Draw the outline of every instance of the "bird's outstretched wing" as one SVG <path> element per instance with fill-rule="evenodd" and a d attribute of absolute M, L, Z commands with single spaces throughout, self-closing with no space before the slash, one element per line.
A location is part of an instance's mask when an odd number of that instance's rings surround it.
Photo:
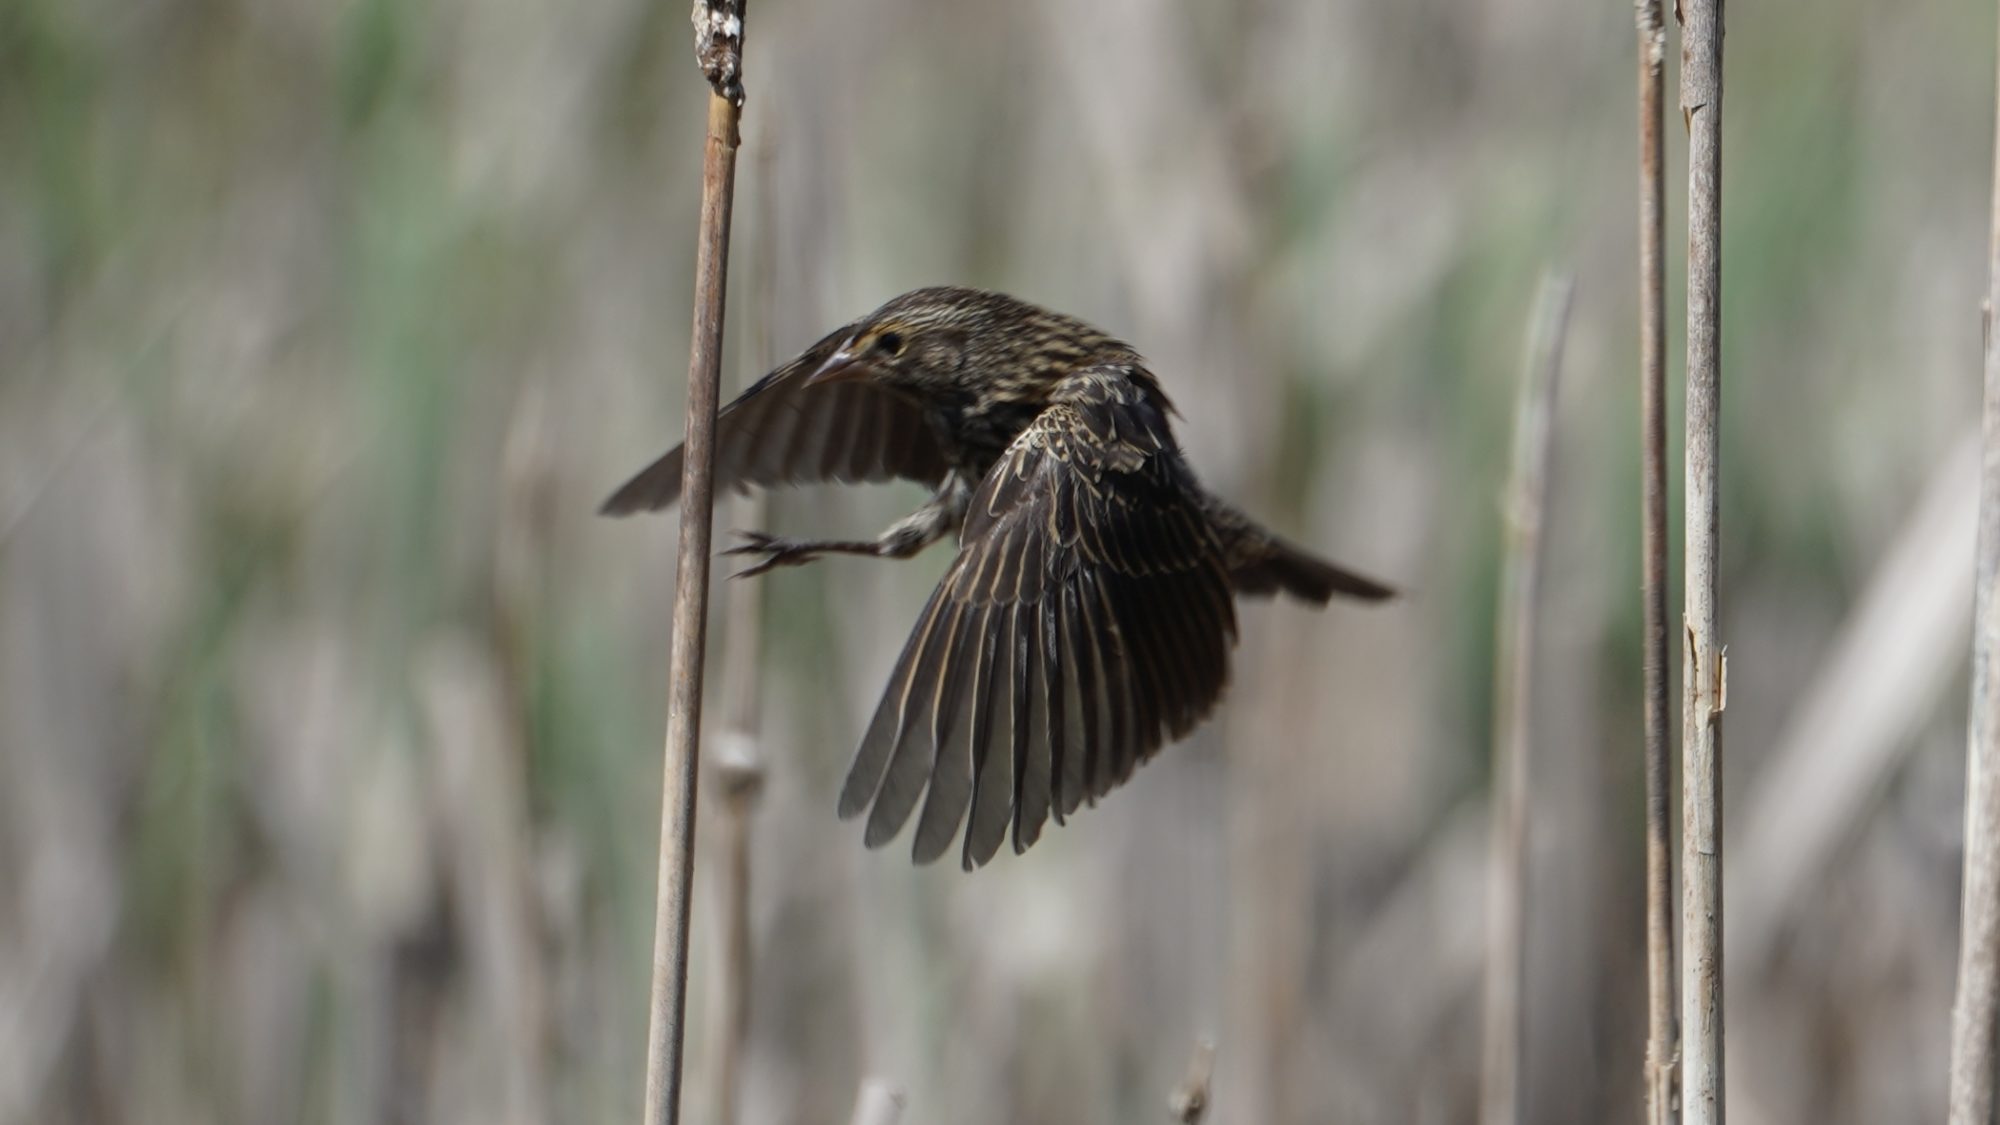
<path fill-rule="evenodd" d="M 822 481 L 861 482 L 903 478 L 936 486 L 950 468 L 937 439 L 917 404 L 864 379 L 809 386 L 806 381 L 855 329 L 849 325 L 825 337 L 795 359 L 765 376 L 719 412 L 716 436 L 716 481 L 718 488 L 788 484 Z M 602 506 L 602 513 L 616 515 L 663 508 L 677 502 L 682 488 L 683 448 L 677 445 L 616 491 Z"/>
<path fill-rule="evenodd" d="M 930 862 L 947 850 L 969 808 L 962 859 L 968 870 L 990 860 L 1011 827 L 1016 852 L 1034 843 L 1047 817 L 1061 818 L 1119 784 L 1166 741 L 1186 734 L 1211 709 L 1226 685 L 1235 624 L 1228 572 L 1196 486 L 1171 436 L 1155 383 L 1136 363 L 1091 367 L 1066 378 L 1050 405 L 992 467 L 971 501 L 960 548 L 905 646 L 842 790 L 839 812 L 849 818 L 872 806 L 864 838 L 873 847 L 893 837 L 924 797 L 913 847 L 918 862 Z"/>

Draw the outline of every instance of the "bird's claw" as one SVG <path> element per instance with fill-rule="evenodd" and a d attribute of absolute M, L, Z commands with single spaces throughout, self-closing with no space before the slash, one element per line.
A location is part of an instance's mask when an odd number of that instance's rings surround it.
<path fill-rule="evenodd" d="M 731 578 L 747 578 L 762 574 L 776 568 L 803 565 L 817 559 L 818 553 L 810 545 L 759 531 L 736 530 L 735 534 L 745 542 L 721 552 L 728 555 L 765 555 L 763 559 L 733 574 Z"/>

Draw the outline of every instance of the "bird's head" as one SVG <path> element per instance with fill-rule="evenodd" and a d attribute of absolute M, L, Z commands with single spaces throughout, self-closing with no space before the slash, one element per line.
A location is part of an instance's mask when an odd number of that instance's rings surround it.
<path fill-rule="evenodd" d="M 1092 350 L 1116 342 L 1078 320 L 999 293 L 956 287 L 936 287 L 912 291 L 890 301 L 846 329 L 837 348 L 808 378 L 813 385 L 863 378 L 919 394 L 965 384 L 968 379 L 1053 374 Z"/>

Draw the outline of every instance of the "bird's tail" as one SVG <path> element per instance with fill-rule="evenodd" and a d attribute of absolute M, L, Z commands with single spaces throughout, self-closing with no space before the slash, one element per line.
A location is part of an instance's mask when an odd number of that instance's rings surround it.
<path fill-rule="evenodd" d="M 1236 566 L 1232 571 L 1232 585 L 1239 594 L 1267 597 L 1280 591 L 1314 604 L 1324 604 L 1337 594 L 1368 601 L 1380 601 L 1393 595 L 1395 590 L 1383 584 L 1315 556 L 1272 535 L 1266 550 Z"/>

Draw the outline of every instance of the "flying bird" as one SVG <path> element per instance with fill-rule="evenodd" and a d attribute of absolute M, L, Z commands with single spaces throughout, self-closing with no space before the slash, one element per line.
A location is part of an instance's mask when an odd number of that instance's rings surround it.
<path fill-rule="evenodd" d="M 750 531 L 732 552 L 758 558 L 739 578 L 837 553 L 905 559 L 956 530 L 960 545 L 901 653 L 838 797 L 843 819 L 868 813 L 864 839 L 871 848 L 891 840 L 915 812 L 914 859 L 927 864 L 946 852 L 963 824 L 962 864 L 968 871 L 990 860 L 1010 833 L 1016 853 L 1032 845 L 1051 816 L 1058 822 L 1125 781 L 1137 765 L 1196 727 L 1224 693 L 1236 630 L 1233 595 L 1288 595 L 1319 606 L 1337 594 L 1375 602 L 1392 590 L 1290 544 L 1199 485 L 1169 428 L 1174 408 L 1137 351 L 1082 321 L 997 292 L 940 286 L 912 291 L 832 333 L 761 379 L 720 411 L 715 440 L 717 486 L 912 480 L 934 488 L 930 501 L 871 541 L 803 541 Z M 617 490 L 601 508 L 612 516 L 667 507 L 680 497 L 684 451 L 675 447 Z"/>

